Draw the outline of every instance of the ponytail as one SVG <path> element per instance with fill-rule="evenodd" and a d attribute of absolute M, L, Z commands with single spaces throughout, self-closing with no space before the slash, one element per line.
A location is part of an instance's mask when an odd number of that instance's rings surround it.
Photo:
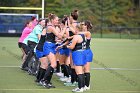
<path fill-rule="evenodd" d="M 79 19 L 78 18 L 78 10 L 74 10 L 71 14 L 72 18 L 75 20 Z"/>

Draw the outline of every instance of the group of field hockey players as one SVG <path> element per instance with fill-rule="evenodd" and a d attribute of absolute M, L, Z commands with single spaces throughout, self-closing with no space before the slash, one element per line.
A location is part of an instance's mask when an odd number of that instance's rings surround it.
<path fill-rule="evenodd" d="M 64 17 L 60 19 L 56 14 L 50 13 L 49 13 L 47 18 L 36 21 L 36 25 L 33 25 L 33 20 L 27 22 L 27 23 L 23 31 L 18 43 L 19 44 L 19 48 L 21 48 L 23 54 L 22 59 L 23 60 L 22 64 L 21 69 L 29 72 L 36 76 L 36 80 L 35 81 L 37 84 L 42 86 L 48 89 L 51 88 L 55 88 L 54 84 L 52 84 L 52 77 L 54 73 L 59 77 L 59 80 L 63 82 L 65 86 L 73 86 L 77 87 L 73 89 L 72 92 L 82 92 L 88 90 L 90 90 L 90 62 L 92 62 L 93 56 L 93 54 L 90 48 L 91 35 L 90 30 L 91 28 L 92 30 L 92 25 L 90 21 L 86 20 L 87 21 L 79 22 L 78 19 L 78 10 L 74 10 L 68 16 L 64 15 Z"/>

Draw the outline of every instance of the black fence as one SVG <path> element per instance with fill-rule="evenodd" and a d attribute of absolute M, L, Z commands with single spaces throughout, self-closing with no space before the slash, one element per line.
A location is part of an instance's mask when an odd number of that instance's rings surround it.
<path fill-rule="evenodd" d="M 140 39 L 140 27 L 132 27 L 134 28 L 126 27 L 101 27 L 103 28 L 99 27 L 94 27 L 96 28 L 92 29 L 92 37 L 95 38 L 119 38 L 124 39 L 122 38 L 127 39 Z M 11 32 L 7 32 L 7 30 L 5 31 L 1 29 L 3 32 L 0 32 L 0 36 L 11 36 L 9 37 L 13 36 L 12 37 L 18 36 L 18 38 L 21 34 L 21 32 L 19 33 L 16 32 L 16 34 L 14 30 L 11 30 Z M 14 26 L 17 27 L 21 27 L 19 26 Z M 23 30 L 18 30 L 21 31 Z"/>
<path fill-rule="evenodd" d="M 120 38 L 135 39 L 140 39 L 140 27 L 96 27 L 92 30 L 93 34 L 93 37 L 102 38 Z"/>

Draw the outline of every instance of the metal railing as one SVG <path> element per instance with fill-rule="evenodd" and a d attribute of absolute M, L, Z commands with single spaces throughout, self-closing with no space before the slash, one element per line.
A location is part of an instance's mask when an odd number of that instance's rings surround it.
<path fill-rule="evenodd" d="M 140 39 L 140 27 L 96 27 L 92 30 L 93 34 L 93 37 L 104 38 L 123 38 L 136 39 Z"/>

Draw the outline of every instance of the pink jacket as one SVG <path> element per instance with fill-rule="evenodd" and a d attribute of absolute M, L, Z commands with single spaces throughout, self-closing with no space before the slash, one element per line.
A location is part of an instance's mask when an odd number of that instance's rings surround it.
<path fill-rule="evenodd" d="M 27 36 L 31 33 L 33 29 L 28 27 L 25 27 L 22 33 L 21 37 L 20 37 L 18 42 L 21 42 L 22 43 Z"/>

